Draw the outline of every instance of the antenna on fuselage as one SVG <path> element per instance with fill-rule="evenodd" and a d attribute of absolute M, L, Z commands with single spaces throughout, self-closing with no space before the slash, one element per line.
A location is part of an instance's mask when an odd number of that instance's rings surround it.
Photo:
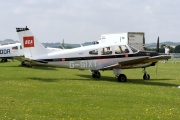
<path fill-rule="evenodd" d="M 156 52 L 159 52 L 159 37 L 158 35 L 157 44 Z M 156 73 L 157 75 L 157 71 L 158 67 L 157 69 L 158 65 L 158 61 L 156 64 Z"/>

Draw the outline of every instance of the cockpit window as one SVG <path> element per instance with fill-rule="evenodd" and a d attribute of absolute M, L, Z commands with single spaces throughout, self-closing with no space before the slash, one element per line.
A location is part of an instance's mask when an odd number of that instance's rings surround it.
<path fill-rule="evenodd" d="M 115 46 L 114 49 L 115 50 L 115 54 L 121 54 L 122 52 L 121 47 L 119 46 Z"/>
<path fill-rule="evenodd" d="M 120 46 L 122 50 L 123 53 L 129 53 L 129 52 L 128 48 L 124 45 Z"/>
<path fill-rule="evenodd" d="M 135 48 L 131 46 L 129 46 L 133 52 L 134 53 L 139 51 Z"/>
<path fill-rule="evenodd" d="M 124 45 L 120 45 L 122 46 L 115 46 L 114 51 L 115 49 L 115 54 L 129 53 L 129 52 L 128 48 Z"/>

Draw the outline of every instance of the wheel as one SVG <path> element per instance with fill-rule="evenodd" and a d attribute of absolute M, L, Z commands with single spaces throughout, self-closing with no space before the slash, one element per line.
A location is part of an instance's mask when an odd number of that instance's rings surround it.
<path fill-rule="evenodd" d="M 126 75 L 122 74 L 121 73 L 118 77 L 118 81 L 121 82 L 126 82 L 127 80 L 127 79 Z"/>
<path fill-rule="evenodd" d="M 1 59 L 1 62 L 7 62 L 7 60 L 8 59 L 5 58 Z"/>
<path fill-rule="evenodd" d="M 93 78 L 100 78 L 101 76 L 101 75 L 99 71 L 95 71 L 92 75 Z"/>
<path fill-rule="evenodd" d="M 30 65 L 26 65 L 30 68 L 34 67 L 31 65 Z"/>
<path fill-rule="evenodd" d="M 95 78 L 96 78 L 96 76 L 93 72 L 92 77 Z"/>
<path fill-rule="evenodd" d="M 9 60 L 5 59 L 4 62 L 7 62 Z"/>
<path fill-rule="evenodd" d="M 96 78 L 100 78 L 101 76 L 100 72 L 98 71 L 96 74 Z"/>
<path fill-rule="evenodd" d="M 26 66 L 25 62 L 23 60 L 21 63 L 22 66 Z"/>
<path fill-rule="evenodd" d="M 143 77 L 144 80 L 149 80 L 150 79 L 150 75 L 148 74 L 144 74 Z"/>

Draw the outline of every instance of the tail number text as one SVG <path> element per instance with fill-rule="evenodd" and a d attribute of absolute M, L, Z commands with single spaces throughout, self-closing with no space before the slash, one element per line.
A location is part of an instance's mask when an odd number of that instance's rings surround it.
<path fill-rule="evenodd" d="M 73 61 L 69 62 L 69 67 L 72 68 L 80 67 L 81 68 L 89 68 L 96 67 L 97 64 L 95 63 L 98 61 L 94 60 L 86 60 L 88 61 L 83 61 L 77 62 Z"/>

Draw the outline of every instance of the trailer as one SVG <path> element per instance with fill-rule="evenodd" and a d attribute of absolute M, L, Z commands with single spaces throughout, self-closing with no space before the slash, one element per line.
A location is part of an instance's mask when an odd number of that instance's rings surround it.
<path fill-rule="evenodd" d="M 128 44 L 140 50 L 144 50 L 145 46 L 145 33 L 143 32 L 125 32 L 127 33 L 123 33 L 109 34 L 103 34 L 101 35 L 99 41 L 98 39 L 97 44 L 100 44 L 112 42 L 116 43 L 120 42 L 123 43 Z"/>

